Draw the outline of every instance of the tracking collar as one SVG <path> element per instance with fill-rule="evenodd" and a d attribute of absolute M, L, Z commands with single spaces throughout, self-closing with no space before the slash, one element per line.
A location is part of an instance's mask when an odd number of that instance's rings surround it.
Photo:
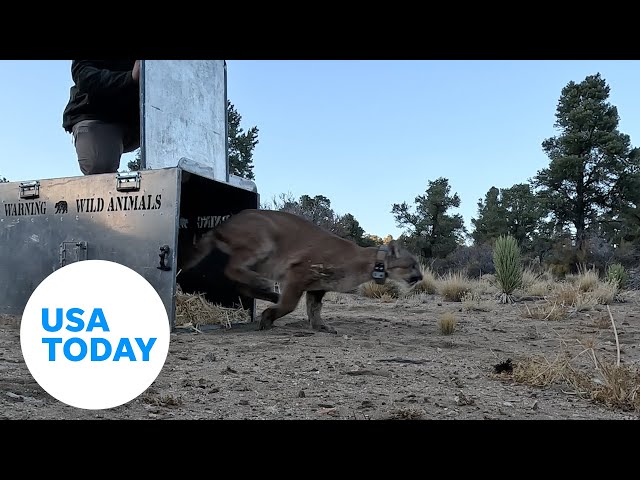
<path fill-rule="evenodd" d="M 387 272 L 385 270 L 385 266 L 384 261 L 388 253 L 388 247 L 384 246 L 379 246 L 378 251 L 376 257 L 376 261 L 372 272 L 372 276 L 374 280 L 377 284 L 384 284 L 387 276 Z"/>

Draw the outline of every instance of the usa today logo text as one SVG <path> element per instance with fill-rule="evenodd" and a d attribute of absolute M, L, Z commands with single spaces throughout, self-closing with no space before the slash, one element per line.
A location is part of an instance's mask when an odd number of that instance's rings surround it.
<path fill-rule="evenodd" d="M 156 337 L 149 338 L 146 343 L 143 338 L 137 337 L 133 339 L 138 348 L 138 356 L 129 338 L 120 338 L 115 348 L 109 339 L 104 337 L 91 337 L 88 345 L 86 340 L 80 337 L 72 337 L 63 342 L 63 337 L 43 337 L 41 341 L 49 347 L 49 361 L 56 361 L 59 356 L 59 350 L 55 349 L 60 344 L 64 359 L 74 362 L 85 360 L 89 353 L 89 360 L 97 362 L 109 360 L 114 350 L 112 361 L 118 361 L 122 358 L 132 361 L 149 361 L 150 352 L 157 339 Z M 46 332 L 51 333 L 59 332 L 63 328 L 64 318 L 67 322 L 66 330 L 73 333 L 85 331 L 90 333 L 97 329 L 106 333 L 110 332 L 103 308 L 94 308 L 85 328 L 85 323 L 82 316 L 85 312 L 79 308 L 72 308 L 66 311 L 62 308 L 55 308 L 55 321 L 52 326 L 50 321 L 49 308 L 42 308 L 42 327 Z M 73 353 L 74 346 L 77 352 L 77 355 Z"/>
<path fill-rule="evenodd" d="M 170 338 L 170 327 L 164 303 L 150 283 L 134 270 L 114 262 L 98 260 L 86 260 L 66 265 L 45 278 L 32 294 L 22 315 L 20 337 L 22 352 L 29 371 L 40 386 L 56 399 L 71 406 L 86 409 L 108 409 L 127 403 L 140 395 L 156 380 L 166 361 Z"/>

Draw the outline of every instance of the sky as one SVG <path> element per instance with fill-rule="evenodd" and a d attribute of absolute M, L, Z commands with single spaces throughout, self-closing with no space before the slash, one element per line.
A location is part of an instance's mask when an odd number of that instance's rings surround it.
<path fill-rule="evenodd" d="M 619 130 L 630 136 L 633 147 L 640 144 L 640 61 L 634 60 L 383 60 L 227 60 L 227 95 L 242 118 L 241 126 L 245 131 L 254 126 L 259 127 L 258 141 L 253 154 L 255 181 L 262 203 L 282 194 L 327 196 L 336 214 L 352 214 L 368 234 L 398 237 L 402 232 L 391 213 L 392 204 L 406 202 L 412 206 L 416 196 L 425 194 L 429 182 L 444 176 L 462 201 L 460 207 L 449 212 L 462 214 L 468 231 L 472 230 L 471 218 L 477 218 L 477 203 L 491 187 L 506 188 L 525 182 L 550 163 L 541 146 L 543 140 L 559 133 L 554 126 L 556 108 L 563 88 L 571 81 L 580 83 L 589 75 L 600 73 L 611 89 L 609 102 L 617 107 L 620 118 Z M 0 60 L 0 175 L 13 182 L 81 175 L 70 136 L 62 128 L 62 114 L 71 88 L 70 60 Z M 121 163 L 122 171 L 134 154 L 124 154 Z"/>

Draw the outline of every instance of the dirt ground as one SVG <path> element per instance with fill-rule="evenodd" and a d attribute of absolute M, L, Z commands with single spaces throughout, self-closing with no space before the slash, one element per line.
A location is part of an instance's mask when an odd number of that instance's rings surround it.
<path fill-rule="evenodd" d="M 33 380 L 22 358 L 19 336 L 19 318 L 3 316 L 0 320 L 0 419 L 315 419 L 319 420 L 380 419 L 640 419 L 639 413 L 601 404 L 560 383 L 540 388 L 516 383 L 508 373 L 496 376 L 494 366 L 510 359 L 515 366 L 529 355 L 543 355 L 550 360 L 566 349 L 578 354 L 590 343 L 600 357 L 616 360 L 616 343 L 606 307 L 576 313 L 563 320 L 530 319 L 523 314 L 535 304 L 525 300 L 509 305 L 490 302 L 490 311 L 467 310 L 458 302 L 447 302 L 435 294 L 412 300 L 382 301 L 349 294 L 327 294 L 323 309 L 324 320 L 338 330 L 338 335 L 310 331 L 302 301 L 295 312 L 277 321 L 272 331 L 258 331 L 256 323 L 200 332 L 182 327 L 172 334 L 169 354 L 161 374 L 143 395 L 117 408 L 95 411 L 72 408 L 51 397 Z M 610 306 L 617 327 L 622 365 L 638 365 L 640 358 L 640 292 L 632 291 Z M 458 322 L 451 336 L 440 333 L 437 320 L 450 311 Z M 596 373 L 586 354 L 583 365 Z M 258 313 L 267 305 L 259 301 Z"/>

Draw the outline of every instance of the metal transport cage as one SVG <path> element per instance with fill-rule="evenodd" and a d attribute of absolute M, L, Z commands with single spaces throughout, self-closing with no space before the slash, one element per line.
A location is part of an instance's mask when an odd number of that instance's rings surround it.
<path fill-rule="evenodd" d="M 114 261 L 138 271 L 155 288 L 166 307 L 172 330 L 175 326 L 175 298 L 178 284 L 187 293 L 201 292 L 210 301 L 228 307 L 244 306 L 255 318 L 255 301 L 240 294 L 224 277 L 223 270 L 226 260 L 223 254 L 213 254 L 190 272 L 179 271 L 181 256 L 190 248 L 197 237 L 244 209 L 259 207 L 259 197 L 255 182 L 228 174 L 226 103 L 226 65 L 224 61 L 158 61 L 142 62 L 141 89 L 142 170 L 134 172 L 20 181 L 0 184 L 0 313 L 20 315 L 33 291 L 49 274 L 69 263 L 91 259 Z M 135 292 L 118 292 L 124 302 L 135 301 Z"/>

